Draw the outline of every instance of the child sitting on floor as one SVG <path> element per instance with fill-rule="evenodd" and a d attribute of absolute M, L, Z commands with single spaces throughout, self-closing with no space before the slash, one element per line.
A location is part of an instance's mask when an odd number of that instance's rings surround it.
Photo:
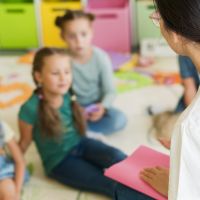
<path fill-rule="evenodd" d="M 21 192 L 23 184 L 25 177 L 25 163 L 20 149 L 14 138 L 14 133 L 6 123 L 2 121 L 0 121 L 0 199 L 13 200 L 20 200 Z M 11 158 L 7 155 L 6 150 L 7 149 L 8 149 L 11 156 Z"/>
<path fill-rule="evenodd" d="M 100 132 L 106 134 L 110 134 L 118 131 L 124 128 L 126 124 L 127 120 L 123 112 L 111 106 L 116 95 L 115 89 L 113 81 L 112 67 L 110 59 L 106 52 L 103 51 L 103 50 L 92 45 L 92 38 L 93 36 L 92 23 L 95 17 L 91 14 L 83 11 L 77 10 L 73 11 L 68 9 L 65 14 L 61 17 L 57 17 L 56 21 L 56 25 L 61 29 L 61 34 L 62 38 L 68 46 L 72 59 L 73 81 L 73 88 L 77 96 L 78 100 L 81 105 L 85 110 L 87 121 L 88 129 L 94 132 Z M 92 112 L 91 109 L 88 113 L 88 106 L 92 107 Z"/>

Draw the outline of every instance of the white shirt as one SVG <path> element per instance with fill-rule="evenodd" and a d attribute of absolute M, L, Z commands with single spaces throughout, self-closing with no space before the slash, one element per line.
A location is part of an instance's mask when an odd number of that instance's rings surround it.
<path fill-rule="evenodd" d="M 168 199 L 171 200 L 200 200 L 200 88 L 198 92 L 190 106 L 184 111 L 177 122 L 173 133 L 172 140 L 170 156 L 170 173 Z"/>
<path fill-rule="evenodd" d="M 13 140 L 14 134 L 13 130 L 5 123 L 6 122 L 0 121 L 0 148 L 4 146 L 6 144 L 4 143 L 8 143 L 12 138 Z"/>

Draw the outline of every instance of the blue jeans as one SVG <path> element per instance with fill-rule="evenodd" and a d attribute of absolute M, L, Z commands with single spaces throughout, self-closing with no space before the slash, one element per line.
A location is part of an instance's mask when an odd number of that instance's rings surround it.
<path fill-rule="evenodd" d="M 113 147 L 107 145 L 99 141 L 88 138 L 82 138 L 80 144 L 73 149 L 63 160 L 63 161 L 54 168 L 50 174 L 50 177 L 64 184 L 81 190 L 94 192 L 103 194 L 107 196 L 113 197 L 115 189 L 116 182 L 104 176 L 104 169 L 126 158 L 125 154 L 119 150 Z"/>
<path fill-rule="evenodd" d="M 5 155 L 0 155 L 0 181 L 6 179 L 10 179 L 15 177 L 15 164 L 12 159 L 8 157 Z M 26 169 L 25 171 L 24 178 L 24 183 L 28 182 L 30 177 L 29 173 Z"/>
<path fill-rule="evenodd" d="M 119 183 L 116 187 L 115 194 L 115 198 L 113 199 L 118 200 L 154 200 L 154 199 L 144 194 L 132 189 L 127 187 L 120 184 Z"/>
<path fill-rule="evenodd" d="M 95 132 L 100 132 L 104 134 L 111 134 L 115 132 L 119 131 L 125 127 L 127 123 L 127 119 L 124 113 L 114 108 L 108 108 L 104 116 L 99 121 L 95 122 L 88 121 L 88 129 Z"/>
<path fill-rule="evenodd" d="M 184 98 L 182 97 L 179 101 L 177 105 L 177 107 L 176 107 L 174 112 L 177 113 L 183 112 L 186 108 L 186 106 L 184 102 Z"/>

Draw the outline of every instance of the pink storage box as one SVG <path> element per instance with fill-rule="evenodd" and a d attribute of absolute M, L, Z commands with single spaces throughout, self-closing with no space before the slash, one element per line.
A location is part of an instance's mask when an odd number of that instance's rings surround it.
<path fill-rule="evenodd" d="M 124 7 L 127 1 L 121 0 L 89 0 L 90 8 L 115 8 Z"/>
<path fill-rule="evenodd" d="M 95 21 L 94 22 L 94 38 L 93 42 L 95 45 L 108 51 L 123 52 L 130 52 L 131 44 L 131 39 L 130 16 L 130 5 L 128 0 L 89 0 L 88 5 L 86 9 L 89 12 L 93 13 L 96 17 Z"/>

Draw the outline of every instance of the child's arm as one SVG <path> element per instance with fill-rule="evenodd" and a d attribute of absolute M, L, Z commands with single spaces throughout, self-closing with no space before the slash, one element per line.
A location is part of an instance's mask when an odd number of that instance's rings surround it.
<path fill-rule="evenodd" d="M 111 61 L 109 57 L 105 52 L 101 52 L 99 55 L 100 60 L 99 58 L 98 62 L 100 67 L 100 86 L 99 90 L 103 93 L 101 94 L 102 98 L 101 101 L 96 104 L 96 105 L 98 108 L 96 112 L 91 113 L 88 117 L 89 120 L 92 121 L 97 121 L 101 119 L 105 113 L 106 109 L 107 109 L 111 106 L 114 99 L 116 95 L 116 93 L 114 85 L 113 76 L 112 65 Z"/>
<path fill-rule="evenodd" d="M 102 99 L 100 103 L 102 104 L 104 108 L 109 108 L 113 102 L 116 96 L 116 92 L 114 84 L 113 76 L 112 65 L 111 61 L 108 55 L 106 53 L 102 55 L 101 61 L 100 66 L 101 64 L 101 77 L 100 84 L 102 88 L 101 89 L 103 93 L 102 95 Z"/>
<path fill-rule="evenodd" d="M 20 194 L 22 187 L 24 179 L 25 171 L 25 164 L 22 153 L 17 143 L 14 139 L 11 139 L 7 144 L 7 145 L 12 157 L 15 164 L 15 175 L 14 180 L 15 182 L 17 195 L 21 196 L 20 195 Z"/>
<path fill-rule="evenodd" d="M 194 97 L 197 91 L 196 84 L 196 77 L 198 77 L 198 73 L 194 64 L 193 64 L 191 59 L 187 57 L 183 56 L 179 56 L 178 58 L 180 74 L 182 79 L 182 83 L 184 88 L 184 91 L 183 96 L 185 105 L 187 106 L 190 104 Z"/>
<path fill-rule="evenodd" d="M 190 104 L 197 92 L 197 89 L 196 88 L 194 79 L 191 77 L 187 77 L 189 78 L 183 79 L 182 83 L 184 87 L 184 95 L 183 93 L 184 98 L 184 102 L 187 107 Z"/>
<path fill-rule="evenodd" d="M 21 150 L 24 154 L 31 143 L 32 139 L 32 134 L 33 126 L 21 120 L 19 120 L 20 137 L 19 145 L 21 149 Z"/>

